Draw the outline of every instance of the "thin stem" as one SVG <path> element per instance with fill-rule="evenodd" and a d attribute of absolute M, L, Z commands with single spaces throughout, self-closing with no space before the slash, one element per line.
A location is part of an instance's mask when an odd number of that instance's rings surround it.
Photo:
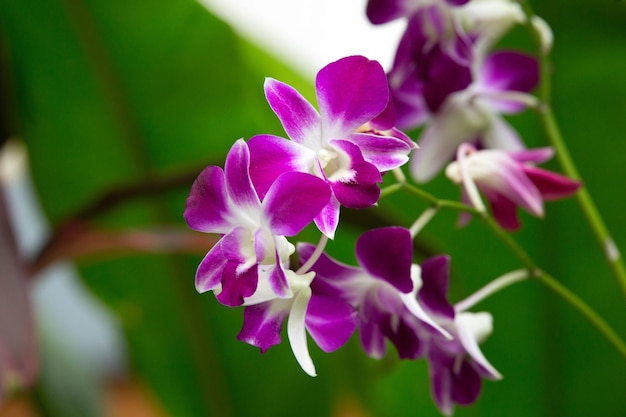
<path fill-rule="evenodd" d="M 549 288 L 582 314 L 593 326 L 600 331 L 603 335 L 619 352 L 626 360 L 626 344 L 614 330 L 588 305 L 579 297 L 549 274 L 543 272 L 536 278 Z"/>
<path fill-rule="evenodd" d="M 564 173 L 573 179 L 580 181 L 581 177 L 566 145 L 551 107 L 551 73 L 552 67 L 549 55 L 543 51 L 542 38 L 536 25 L 531 23 L 534 14 L 529 3 L 525 1 L 523 6 L 529 22 L 528 27 L 538 50 L 540 74 L 540 84 L 538 88 L 538 96 L 543 104 L 538 112 L 539 118 L 548 140 L 555 150 L 557 159 Z M 626 269 L 619 251 L 595 204 L 585 185 L 575 194 L 580 207 L 605 256 L 606 260 L 623 292 L 626 296 Z"/>
<path fill-rule="evenodd" d="M 532 276 L 527 269 L 521 269 L 519 270 L 512 271 L 497 278 L 492 281 L 465 299 L 455 304 L 455 310 L 457 313 L 466 311 L 484 299 L 493 294 L 513 284 L 524 280 Z"/>
<path fill-rule="evenodd" d="M 301 275 L 307 273 L 310 269 L 317 261 L 323 252 L 328 241 L 329 240 L 327 236 L 322 234 L 318 243 L 314 251 L 304 264 L 296 271 L 296 274 Z"/>
<path fill-rule="evenodd" d="M 436 206 L 431 206 L 424 211 L 416 220 L 409 229 L 412 238 L 415 238 L 418 233 L 425 227 L 436 214 L 439 208 Z"/>

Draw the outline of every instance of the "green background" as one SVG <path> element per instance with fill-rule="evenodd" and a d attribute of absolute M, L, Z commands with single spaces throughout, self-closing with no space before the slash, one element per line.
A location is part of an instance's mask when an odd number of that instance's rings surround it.
<path fill-rule="evenodd" d="M 265 75 L 288 82 L 312 99 L 312 84 L 235 34 L 194 1 L 0 0 L 0 39 L 3 111 L 2 142 L 11 134 L 26 142 L 37 191 L 50 223 L 58 224 L 107 190 L 134 182 L 199 171 L 206 164 L 220 164 L 234 140 L 260 133 L 282 134 L 280 125 L 264 100 L 262 86 Z M 366 416 L 439 416 L 431 400 L 425 362 L 399 362 L 392 348 L 383 361 L 372 361 L 362 353 L 355 338 L 338 352 L 328 355 L 309 343 L 319 376 L 312 379 L 300 370 L 286 342 L 263 355 L 235 339 L 241 325 L 242 311 L 219 305 L 211 294 L 197 295 L 192 280 L 201 255 L 142 255 L 112 260 L 84 259 L 78 264 L 84 281 L 121 320 L 130 349 L 131 373 L 148 386 L 162 407 L 172 416 L 338 416 L 342 405 L 356 402 Z M 585 319 L 539 283 L 526 282 L 507 289 L 476 307 L 493 313 L 495 331 L 482 350 L 504 377 L 503 382 L 485 382 L 478 404 L 455 411 L 457 416 L 595 416 L 626 415 L 626 363 Z M 621 248 L 626 249 L 626 76 L 626 7 L 616 0 L 554 0 L 533 4 L 535 11 L 549 23 L 555 33 L 553 95 L 556 115 L 585 182 Z M 589 302 L 622 335 L 626 335 L 625 302 L 574 200 L 548 203 L 545 222 L 522 214 L 524 228 L 514 236 L 543 268 Z M 426 251 L 452 255 L 451 299 L 459 300 L 497 276 L 522 266 L 479 221 L 457 230 L 455 213 L 442 212 L 425 229 L 419 239 Z M 182 211 L 190 183 L 155 196 L 133 199 L 96 218 L 99 225 L 116 228 L 162 224 L 183 227 Z M 336 239 L 327 250 L 347 263 L 353 260 L 353 244 L 360 231 L 383 222 L 408 226 L 427 205 L 399 192 L 362 216 L 346 211 Z M 50 388 L 39 386 L 40 405 L 51 415 L 100 415 L 90 401 L 81 409 L 50 398 Z M 511 119 L 531 146 L 545 145 L 536 117 L 530 113 Z M 456 200 L 458 192 L 441 177 L 425 188 L 439 196 Z M 526 49 L 529 45 L 524 29 L 515 29 L 503 43 Z M 79 405 L 84 390 L 65 394 Z M 317 239 L 311 231 L 304 232 L 304 240 Z M 56 383 L 67 384 L 60 375 Z"/>

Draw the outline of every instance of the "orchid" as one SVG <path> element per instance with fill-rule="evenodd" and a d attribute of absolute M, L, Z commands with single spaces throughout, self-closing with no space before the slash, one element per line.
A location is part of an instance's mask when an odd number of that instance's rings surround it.
<path fill-rule="evenodd" d="M 367 231 L 357 240 L 356 253 L 360 267 L 349 266 L 337 261 L 326 255 L 322 255 L 311 268 L 316 272 L 316 278 L 312 284 L 313 291 L 329 296 L 339 297 L 359 309 L 360 339 L 364 349 L 371 357 L 380 358 L 385 354 L 387 338 L 394 344 L 401 358 L 414 359 L 424 354 L 424 347 L 418 335 L 420 326 L 424 323 L 438 333 L 449 336 L 422 308 L 415 297 L 422 284 L 418 266 L 412 266 L 412 244 L 409 230 L 399 227 L 387 227 Z M 298 252 L 302 259 L 308 259 L 315 248 L 307 244 L 299 244 Z"/>
<path fill-rule="evenodd" d="M 492 331 L 492 316 L 487 312 L 475 313 L 458 311 L 448 302 L 447 295 L 449 280 L 449 256 L 437 256 L 426 260 L 421 265 L 423 285 L 417 295 L 418 300 L 426 313 L 451 334 L 453 338 L 442 337 L 440 332 L 421 330 L 420 337 L 425 341 L 431 381 L 431 388 L 435 402 L 443 414 L 452 415 L 455 403 L 466 405 L 473 403 L 480 393 L 482 378 L 493 379 L 502 379 L 500 373 L 489 363 L 478 346 Z"/>
<path fill-rule="evenodd" d="M 294 236 L 307 226 L 327 203 L 331 193 L 325 182 L 311 175 L 293 172 L 280 175 L 265 193 L 263 201 L 259 199 L 250 178 L 249 150 L 245 142 L 240 139 L 233 146 L 227 155 L 224 172 L 220 167 L 210 166 L 204 169 L 194 183 L 187 201 L 184 216 L 190 228 L 207 233 L 218 233 L 224 235 L 202 260 L 196 272 L 196 287 L 199 292 L 214 291 L 219 301 L 230 306 L 241 305 L 246 297 L 250 297 L 255 293 L 259 279 L 266 280 L 277 297 L 292 297 L 284 269 L 288 264 L 289 256 L 295 249 L 285 236 Z"/>
<path fill-rule="evenodd" d="M 250 139 L 249 144 L 251 155 L 251 177 L 259 195 L 262 199 L 276 178 L 283 173 L 292 171 L 310 173 L 324 179 L 333 191 L 328 203 L 314 220 L 320 231 L 329 237 L 333 238 L 339 219 L 339 210 L 341 205 L 351 208 L 368 208 L 377 202 L 380 192 L 378 185 L 382 180 L 381 173 L 401 166 L 408 161 L 408 155 L 415 146 L 407 137 L 393 130 L 393 110 L 389 108 L 390 97 L 386 76 L 380 64 L 360 56 L 351 56 L 332 63 L 320 70 L 316 78 L 316 91 L 320 113 L 292 87 L 274 79 L 266 79 L 265 92 L 269 104 L 280 120 L 291 141 L 272 135 L 258 135 Z M 380 136 L 387 133 L 391 136 Z"/>
<path fill-rule="evenodd" d="M 294 355 L 304 371 L 311 376 L 315 376 L 316 372 L 307 347 L 306 336 L 307 331 L 318 345 L 324 352 L 332 352 L 345 344 L 355 330 L 357 323 L 356 311 L 351 305 L 336 297 L 317 294 L 311 291 L 310 285 L 316 273 L 312 272 L 300 275 L 288 270 L 287 275 L 290 285 L 294 292 L 294 297 L 289 299 L 276 299 L 246 306 L 244 312 L 244 324 L 238 339 L 260 348 L 262 353 L 270 347 L 280 343 L 281 339 L 280 334 L 285 319 L 288 315 L 288 336 Z"/>
<path fill-rule="evenodd" d="M 478 194 L 479 190 L 490 202 L 493 216 L 504 229 L 517 230 L 520 225 L 516 212 L 517 205 L 537 217 L 542 217 L 544 213 L 543 201 L 564 198 L 574 193 L 580 187 L 581 183 L 559 174 L 538 168 L 533 164 L 548 161 L 553 155 L 553 148 L 542 148 L 513 152 L 508 152 L 497 150 L 476 150 L 473 146 L 465 144 L 459 147 L 458 158 L 446 168 L 446 175 L 454 182 L 461 185 L 463 200 L 483 211 L 483 205 Z M 466 224 L 470 217 L 466 213 L 461 216 L 461 224 Z"/>

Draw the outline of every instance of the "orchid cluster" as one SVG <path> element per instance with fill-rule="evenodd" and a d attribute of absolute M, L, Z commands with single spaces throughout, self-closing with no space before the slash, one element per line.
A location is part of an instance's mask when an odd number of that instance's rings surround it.
<path fill-rule="evenodd" d="M 265 134 L 235 141 L 226 158 L 224 168 L 213 166 L 205 168 L 194 183 L 186 203 L 185 218 L 192 230 L 222 235 L 197 267 L 196 287 L 199 292 L 212 291 L 220 303 L 232 307 L 244 306 L 244 324 L 237 338 L 264 351 L 281 342 L 281 330 L 287 320 L 287 335 L 296 359 L 306 374 L 317 375 L 307 345 L 307 334 L 326 353 L 342 347 L 357 330 L 365 354 L 381 359 L 391 343 L 401 359 L 426 359 L 429 364 L 433 398 L 443 414 L 451 415 L 455 404 L 468 405 L 478 398 L 482 378 L 497 379 L 502 377 L 481 352 L 479 345 L 492 331 L 492 316 L 486 312 L 469 312 L 472 302 L 451 304 L 447 297 L 450 258 L 444 254 L 414 264 L 412 243 L 419 229 L 393 226 L 364 231 L 355 244 L 358 266 L 346 265 L 323 252 L 328 241 L 335 238 L 342 208 L 366 209 L 378 204 L 383 176 L 392 171 L 400 182 L 406 180 L 400 168 L 408 164 L 412 178 L 419 183 L 430 180 L 446 166 L 445 173 L 460 188 L 462 201 L 468 209 L 460 215 L 463 224 L 476 212 L 488 214 L 480 195 L 490 202 L 491 214 L 503 229 L 518 229 L 517 206 L 536 216 L 543 216 L 543 201 L 569 196 L 581 185 L 567 177 L 535 167 L 553 156 L 551 148 L 529 149 L 503 117 L 539 105 L 531 92 L 538 82 L 538 65 L 534 57 L 515 51 L 492 51 L 492 47 L 511 26 L 527 19 L 517 2 L 505 0 L 395 0 L 369 0 L 367 14 L 373 24 L 384 23 L 397 18 L 407 18 L 407 27 L 398 47 L 394 65 L 387 74 L 379 63 L 360 56 L 349 56 L 321 68 L 315 81 L 318 110 L 290 85 L 268 77 L 264 87 L 267 100 L 283 127 L 287 137 Z M 290 241 L 312 223 L 322 235 L 317 245 Z M 403 130 L 421 129 L 417 145 Z"/>

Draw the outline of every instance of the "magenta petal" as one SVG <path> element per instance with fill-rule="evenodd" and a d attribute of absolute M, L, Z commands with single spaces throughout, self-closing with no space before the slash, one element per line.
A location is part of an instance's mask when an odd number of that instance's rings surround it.
<path fill-rule="evenodd" d="M 293 141 L 306 146 L 312 149 L 317 149 L 322 145 L 319 141 L 321 134 L 320 116 L 312 105 L 305 99 L 301 96 L 299 92 L 292 87 L 286 84 L 276 80 L 268 78 L 265 83 L 265 93 L 269 104 L 280 120 L 287 134 Z"/>
<path fill-rule="evenodd" d="M 245 271 L 237 271 L 240 264 L 234 261 L 228 261 L 225 266 L 222 275 L 222 291 L 215 296 L 219 302 L 227 306 L 239 306 L 243 304 L 244 298 L 252 296 L 256 290 L 258 281 L 258 269 L 256 265 Z"/>
<path fill-rule="evenodd" d="M 511 51 L 500 51 L 492 53 L 488 56 L 483 65 L 481 75 L 483 83 L 491 90 L 529 92 L 537 86 L 539 78 L 539 70 L 537 60 L 531 56 L 519 52 Z"/>
<path fill-rule="evenodd" d="M 382 332 L 377 323 L 368 321 L 361 321 L 359 333 L 360 333 L 360 338 L 361 344 L 364 350 L 370 357 L 377 358 L 381 358 L 385 355 L 386 349 L 386 341 L 385 336 Z"/>
<path fill-rule="evenodd" d="M 510 152 L 508 155 L 516 161 L 522 163 L 541 163 L 545 162 L 549 160 L 553 157 L 554 153 L 553 148 L 549 147 L 545 147 L 541 148 L 527 149 L 516 151 Z"/>
<path fill-rule="evenodd" d="M 196 290 L 200 293 L 212 290 L 220 283 L 222 277 L 222 273 L 225 267 L 227 260 L 222 251 L 221 245 L 221 241 L 214 245 L 204 258 L 199 265 L 196 272 L 195 283 Z"/>
<path fill-rule="evenodd" d="M 260 206 L 260 202 L 251 182 L 249 171 L 250 161 L 249 149 L 246 143 L 243 139 L 239 139 L 232 146 L 227 156 L 225 163 L 225 169 L 226 183 L 230 198 L 237 206 L 244 207 L 253 207 L 255 208 Z"/>
<path fill-rule="evenodd" d="M 387 227 L 367 231 L 361 235 L 356 244 L 356 255 L 360 265 L 371 275 L 389 283 L 403 293 L 410 293 L 413 288 L 410 272 L 411 268 L 413 248 L 411 235 L 407 229 L 399 227 Z"/>
<path fill-rule="evenodd" d="M 243 326 L 236 339 L 260 348 L 262 353 L 274 345 L 280 344 L 281 340 L 280 334 L 283 326 L 284 321 L 288 314 L 289 308 L 281 309 L 276 309 L 274 302 L 267 302 L 258 305 L 248 306 L 244 307 L 244 319 Z"/>
<path fill-rule="evenodd" d="M 376 183 L 382 182 L 382 177 L 379 170 L 375 166 L 364 160 L 360 150 L 356 145 L 346 140 L 331 140 L 329 144 L 345 152 L 349 157 L 351 161 L 350 169 L 353 173 L 353 177 L 349 179 L 339 179 L 331 182 L 331 186 L 334 194 L 339 202 L 345 207 L 358 209 L 369 208 L 377 202 L 380 195 L 380 190 Z"/>
<path fill-rule="evenodd" d="M 322 120 L 322 130 L 326 138 L 341 138 L 346 136 L 381 113 L 387 106 L 389 95 L 388 83 L 384 70 L 377 61 L 371 61 L 362 56 L 350 56 L 329 64 L 318 72 L 316 80 L 316 88 L 318 103 Z"/>
<path fill-rule="evenodd" d="M 288 282 L 286 277 L 285 272 L 280 261 L 278 251 L 275 252 L 276 260 L 276 265 L 271 267 L 269 278 L 269 282 L 273 292 L 279 297 L 285 297 L 290 294 L 290 290 Z"/>
<path fill-rule="evenodd" d="M 399 0 L 369 0 L 367 5 L 366 12 L 367 16 L 371 23 L 376 24 L 381 24 L 389 22 L 403 16 L 407 12 L 403 6 L 406 2 Z"/>
<path fill-rule="evenodd" d="M 319 347 L 325 352 L 331 352 L 336 350 L 345 344 L 351 336 L 355 330 L 358 322 L 356 310 L 349 304 L 338 299 L 323 296 L 313 295 L 307 308 L 305 323 L 308 331 Z"/>
<path fill-rule="evenodd" d="M 379 136 L 370 134 L 361 133 L 348 136 L 348 140 L 357 145 L 361 151 L 365 161 L 374 165 L 380 172 L 387 171 L 397 168 L 405 164 L 409 160 L 408 156 L 412 148 L 407 142 L 393 137 L 385 136 Z"/>
<path fill-rule="evenodd" d="M 440 255 L 427 259 L 421 263 L 421 272 L 422 286 L 418 293 L 418 299 L 420 303 L 428 312 L 437 316 L 453 320 L 455 316 L 454 309 L 448 300 L 449 273 L 450 257 L 446 255 Z"/>
<path fill-rule="evenodd" d="M 454 401 L 458 404 L 463 406 L 473 404 L 477 399 L 481 390 L 482 380 L 480 375 L 468 360 L 463 360 L 459 368 L 458 372 L 453 372 L 453 392 L 452 396 Z"/>
<path fill-rule="evenodd" d="M 309 149 L 292 141 L 279 137 L 271 135 L 258 135 L 253 137 L 248 141 L 248 145 L 250 152 L 250 175 L 255 188 L 262 201 L 265 197 L 265 195 L 275 180 L 282 174 L 286 172 L 311 172 L 313 165 L 317 163 L 315 153 Z"/>
<path fill-rule="evenodd" d="M 290 172 L 281 175 L 270 188 L 262 205 L 265 218 L 272 233 L 276 235 L 293 236 L 298 233 L 312 221 L 329 202 L 331 194 L 330 188 L 326 182 L 319 178 L 309 174 Z"/>
<path fill-rule="evenodd" d="M 516 210 L 516 205 L 509 199 L 497 193 L 486 193 L 486 197 L 489 199 L 492 210 L 492 215 L 501 227 L 506 230 L 513 231 L 519 229 L 520 225 Z"/>
<path fill-rule="evenodd" d="M 576 192 L 581 186 L 581 182 L 573 180 L 567 177 L 545 170 L 536 167 L 524 165 L 523 168 L 524 172 L 537 188 L 544 199 L 549 200 L 564 198 L 569 196 Z"/>
<path fill-rule="evenodd" d="M 225 183 L 224 173 L 220 167 L 210 166 L 204 169 L 193 183 L 190 193 L 186 201 L 184 216 L 187 223 L 191 229 L 204 232 L 221 233 L 227 233 L 231 227 L 228 220 L 229 211 Z"/>
<path fill-rule="evenodd" d="M 429 350 L 428 358 L 429 362 L 429 371 L 431 382 L 431 389 L 434 400 L 442 414 L 449 416 L 453 414 L 454 408 L 453 396 L 454 382 L 451 370 L 454 365 L 454 358 L 436 346 L 432 346 Z"/>
<path fill-rule="evenodd" d="M 335 195 L 332 195 L 327 205 L 323 207 L 319 214 L 315 217 L 314 221 L 319 230 L 325 235 L 331 239 L 333 239 L 337 227 L 339 222 L 340 204 Z"/>

